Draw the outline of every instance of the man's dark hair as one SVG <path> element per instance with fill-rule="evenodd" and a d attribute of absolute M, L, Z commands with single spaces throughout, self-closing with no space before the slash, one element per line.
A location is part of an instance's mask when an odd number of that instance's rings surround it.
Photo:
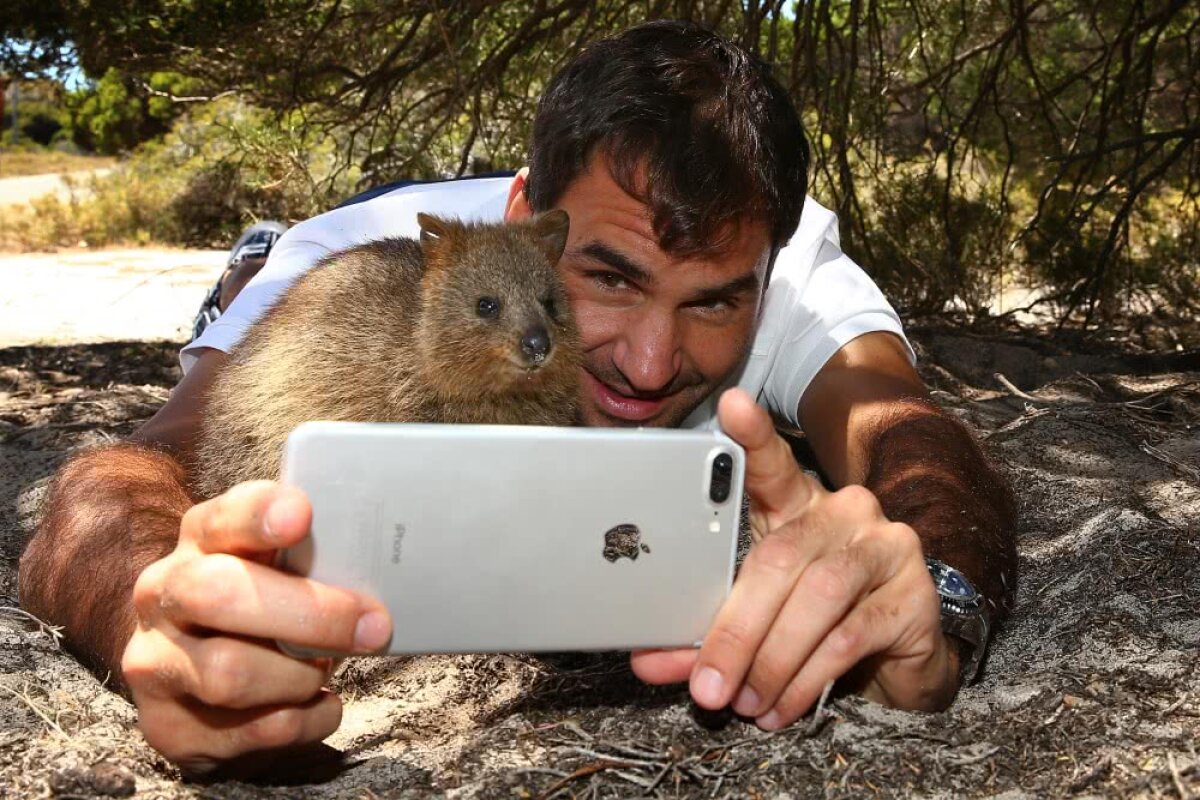
<path fill-rule="evenodd" d="M 552 207 L 598 152 L 606 157 L 616 183 L 650 207 L 654 230 L 663 249 L 678 255 L 718 252 L 729 243 L 737 222 L 749 218 L 767 222 L 774 250 L 784 246 L 796 229 L 807 188 L 808 147 L 793 103 L 762 61 L 733 43 L 701 27 L 684 22 L 662 21 L 644 24 L 590 45 L 552 79 L 539 105 L 532 136 L 527 196 L 532 209 L 542 211 Z"/>

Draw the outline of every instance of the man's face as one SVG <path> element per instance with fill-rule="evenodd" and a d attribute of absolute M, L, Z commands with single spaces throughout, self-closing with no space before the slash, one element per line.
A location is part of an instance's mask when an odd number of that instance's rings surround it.
<path fill-rule="evenodd" d="M 743 223 L 722 254 L 679 258 L 662 251 L 652 228 L 648 208 L 619 187 L 602 159 L 594 158 L 590 169 L 575 180 L 556 204 L 570 214 L 570 234 L 559 267 L 581 336 L 584 354 L 581 418 L 588 426 L 677 426 L 743 362 L 750 345 L 769 260 L 769 235 L 766 225 Z"/>

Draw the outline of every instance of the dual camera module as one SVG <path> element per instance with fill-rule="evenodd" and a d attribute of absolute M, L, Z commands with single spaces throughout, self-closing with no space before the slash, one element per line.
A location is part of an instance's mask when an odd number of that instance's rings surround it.
<path fill-rule="evenodd" d="M 712 461 L 709 488 L 709 497 L 712 502 L 718 504 L 726 502 L 730 495 L 732 483 L 733 463 L 733 457 L 728 453 L 719 453 Z"/>

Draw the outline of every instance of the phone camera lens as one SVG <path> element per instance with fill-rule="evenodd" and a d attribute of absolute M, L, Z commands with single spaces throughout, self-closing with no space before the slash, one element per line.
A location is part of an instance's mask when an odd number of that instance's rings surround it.
<path fill-rule="evenodd" d="M 709 494 L 712 502 L 720 504 L 728 500 L 731 491 L 733 464 L 732 456 L 727 453 L 721 453 L 714 458 L 712 463 Z"/>

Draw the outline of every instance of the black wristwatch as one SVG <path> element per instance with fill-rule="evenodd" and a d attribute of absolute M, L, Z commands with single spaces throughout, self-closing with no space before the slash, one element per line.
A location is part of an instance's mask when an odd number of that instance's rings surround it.
<path fill-rule="evenodd" d="M 972 683 L 977 677 L 988 641 L 989 623 L 986 600 L 962 573 L 938 560 L 926 557 L 925 561 L 940 599 L 941 611 L 941 624 L 943 632 L 960 640 L 967 645 L 960 666 L 960 677 L 963 684 Z"/>

